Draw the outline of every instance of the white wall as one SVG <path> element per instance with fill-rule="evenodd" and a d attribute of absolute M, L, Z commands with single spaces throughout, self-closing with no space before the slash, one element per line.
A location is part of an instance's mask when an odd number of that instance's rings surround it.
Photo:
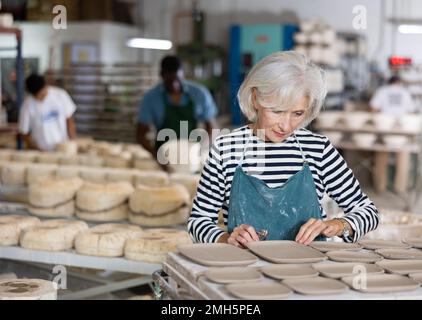
<path fill-rule="evenodd" d="M 199 0 L 199 6 L 207 15 L 207 41 L 219 44 L 228 47 L 228 26 L 233 23 L 266 23 L 278 21 L 283 14 L 289 11 L 295 12 L 300 20 L 320 18 L 324 19 L 339 31 L 355 31 L 366 35 L 368 47 L 368 58 L 379 63 L 380 67 L 385 70 L 387 69 L 387 59 L 392 53 L 397 54 L 409 55 L 422 64 L 422 35 L 402 35 L 395 31 L 390 23 L 381 24 L 383 15 L 381 11 L 383 1 L 384 1 L 388 17 L 395 16 L 404 16 L 422 19 L 422 1 L 418 0 L 256 0 Z M 172 33 L 172 18 L 175 13 L 184 10 L 191 10 L 192 0 L 145 0 L 145 7 L 146 33 L 159 37 L 171 39 Z M 353 8 L 358 5 L 364 5 L 367 11 L 367 29 L 358 31 L 353 28 Z M 392 50 L 392 38 L 395 38 L 396 50 Z M 393 1 L 397 4 L 393 11 Z M 384 30 L 383 38 L 381 39 L 382 30 Z"/>
<path fill-rule="evenodd" d="M 387 70 L 387 59 L 392 53 L 412 56 L 416 62 L 422 63 L 422 35 L 403 35 L 395 31 L 389 22 L 381 26 L 382 19 L 381 4 L 384 1 L 388 17 L 395 16 L 404 16 L 422 19 L 422 0 L 395 0 L 397 5 L 393 8 L 393 0 L 233 0 L 199 0 L 199 6 L 207 15 L 206 38 L 208 42 L 219 44 L 228 48 L 228 29 L 231 23 L 275 23 L 296 17 L 300 20 L 319 18 L 324 19 L 339 31 L 355 31 L 352 26 L 353 16 L 353 8 L 357 5 L 364 5 L 367 10 L 367 30 L 358 31 L 367 36 L 368 44 L 368 58 L 376 60 L 383 69 Z M 110 63 L 118 61 L 135 61 L 140 60 L 151 63 L 157 63 L 162 56 L 168 52 L 148 50 L 130 49 L 125 47 L 125 41 L 129 36 L 138 35 L 147 37 L 172 39 L 173 33 L 173 18 L 176 13 L 191 10 L 192 0 L 143 0 L 143 6 L 139 6 L 142 11 L 139 15 L 144 22 L 142 29 L 111 23 L 69 23 L 67 31 L 57 31 L 57 38 L 55 66 L 61 66 L 61 45 L 66 42 L 73 41 L 97 41 L 101 43 L 101 57 L 103 62 Z M 50 45 L 54 40 L 54 31 L 48 23 L 23 23 L 24 48 L 24 56 L 30 57 L 37 56 L 41 58 L 41 67 L 44 71 L 48 66 Z M 179 33 L 180 39 L 185 40 L 190 38 L 190 27 L 184 22 Z M 6 40 L 2 35 L 0 39 L 2 45 L 8 42 L 13 44 L 13 39 Z M 12 56 L 14 55 L 0 51 L 0 56 Z M 382 29 L 384 31 L 382 40 L 380 37 Z"/>
<path fill-rule="evenodd" d="M 139 50 L 126 47 L 126 40 L 131 36 L 136 36 L 139 31 L 135 28 L 119 24 L 98 22 L 69 23 L 67 30 L 54 30 L 49 23 L 25 23 L 16 24 L 23 30 L 23 57 L 36 57 L 40 58 L 40 71 L 43 72 L 49 67 L 50 61 L 50 47 L 54 46 L 54 55 L 53 68 L 60 68 L 62 65 L 62 47 L 64 43 L 73 42 L 97 42 L 100 46 L 100 61 L 107 64 L 118 62 L 137 62 Z M 1 46 L 8 45 L 14 46 L 16 42 L 14 38 L 9 36 L 0 36 Z M 15 53 L 3 52 L 0 56 L 14 57 Z"/>

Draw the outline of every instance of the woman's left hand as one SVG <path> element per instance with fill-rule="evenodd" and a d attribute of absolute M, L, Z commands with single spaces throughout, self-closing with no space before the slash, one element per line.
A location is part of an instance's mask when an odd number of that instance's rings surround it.
<path fill-rule="evenodd" d="M 325 221 L 312 218 L 308 221 L 303 225 L 302 225 L 296 237 L 295 241 L 305 245 L 309 245 L 317 236 L 322 235 L 329 238 L 333 237 L 342 233 L 343 229 L 343 225 L 340 221 L 336 220 L 329 220 Z"/>

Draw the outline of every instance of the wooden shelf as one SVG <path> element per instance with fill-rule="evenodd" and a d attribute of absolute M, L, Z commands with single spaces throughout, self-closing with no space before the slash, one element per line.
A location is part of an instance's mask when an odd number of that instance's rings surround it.
<path fill-rule="evenodd" d="M 333 127 L 322 127 L 317 125 L 316 124 L 315 129 L 319 131 L 336 131 L 348 133 L 371 133 L 383 135 L 389 134 L 394 135 L 396 135 L 417 136 L 421 135 L 422 132 L 411 132 L 400 129 L 395 129 L 386 131 L 384 130 L 379 130 L 375 128 L 371 127 L 365 127 L 361 129 L 352 129 L 350 128 L 337 126 Z"/>
<path fill-rule="evenodd" d="M 75 116 L 77 131 L 102 140 L 129 142 L 135 141 L 136 127 L 132 122 L 136 119 L 140 102 L 145 92 L 158 82 L 158 70 L 149 66 L 129 64 L 120 64 L 109 66 L 101 65 L 80 65 L 50 73 L 52 78 L 60 81 L 78 106 Z"/>
<path fill-rule="evenodd" d="M 374 144 L 370 146 L 360 146 L 352 142 L 340 142 L 332 145 L 339 149 L 355 150 L 366 151 L 387 152 L 391 152 L 395 153 L 400 152 L 404 152 L 419 153 L 421 150 L 421 146 L 420 146 L 416 144 L 412 144 L 400 146 L 390 146 L 378 143 Z"/>

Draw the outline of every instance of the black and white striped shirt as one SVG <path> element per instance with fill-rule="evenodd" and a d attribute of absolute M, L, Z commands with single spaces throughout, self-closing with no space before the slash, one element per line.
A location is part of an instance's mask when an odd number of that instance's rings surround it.
<path fill-rule="evenodd" d="M 304 163 L 298 141 L 311 170 L 320 204 L 325 193 L 337 202 L 346 214 L 344 218 L 349 222 L 354 231 L 353 236 L 345 238 L 345 242 L 356 242 L 367 233 L 377 228 L 379 221 L 378 210 L 368 197 L 363 193 L 358 182 L 342 157 L 325 136 L 313 133 L 305 129 L 295 130 L 296 138 L 292 135 L 281 143 L 265 142 L 254 135 L 247 125 L 228 134 L 217 137 L 210 150 L 208 158 L 202 172 L 191 214 L 188 221 L 188 229 L 190 233 L 197 242 L 216 242 L 224 231 L 218 225 L 218 212 L 222 209 L 225 226 L 227 222 L 231 185 L 235 170 L 245 152 L 242 168 L 248 174 L 263 180 L 270 188 L 282 186 L 290 177 L 301 170 Z M 321 218 L 326 219 L 326 215 L 324 211 Z"/>

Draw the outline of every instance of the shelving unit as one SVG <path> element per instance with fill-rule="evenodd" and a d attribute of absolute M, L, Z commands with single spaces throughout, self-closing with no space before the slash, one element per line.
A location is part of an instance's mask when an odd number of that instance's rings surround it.
<path fill-rule="evenodd" d="M 0 47 L 1 51 L 16 51 L 16 96 L 15 107 L 18 111 L 23 103 L 24 97 L 24 86 L 25 76 L 23 60 L 22 49 L 22 33 L 21 29 L 17 28 L 8 28 L 0 26 L 0 34 L 11 34 L 15 36 L 16 40 L 16 47 Z M 22 149 L 22 142 L 19 140 L 15 130 L 10 131 L 8 127 L 4 129 L 9 133 L 12 132 L 15 137 L 17 149 Z"/>
<path fill-rule="evenodd" d="M 337 36 L 343 45 L 340 66 L 344 73 L 345 91 L 352 98 L 360 99 L 359 96 L 367 86 L 369 80 L 368 75 L 368 64 L 366 56 L 366 38 L 363 34 L 348 32 L 337 32 Z"/>
<path fill-rule="evenodd" d="M 78 133 L 102 140 L 125 142 L 136 142 L 136 121 L 139 104 L 143 96 L 158 80 L 158 70 L 146 65 L 126 64 L 117 64 L 110 66 L 100 64 L 86 65 L 75 65 L 71 68 L 53 72 L 51 75 L 54 82 L 65 89 L 71 96 L 77 106 L 77 111 L 75 115 L 75 120 Z"/>

